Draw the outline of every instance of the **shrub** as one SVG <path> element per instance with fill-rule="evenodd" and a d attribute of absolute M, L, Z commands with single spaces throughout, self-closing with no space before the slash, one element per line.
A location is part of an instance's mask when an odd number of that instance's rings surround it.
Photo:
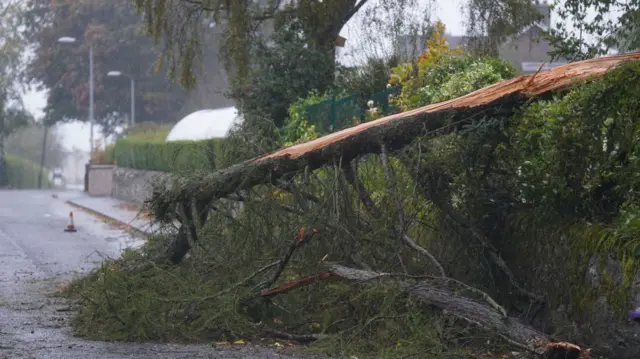
<path fill-rule="evenodd" d="M 168 124 L 159 124 L 152 122 L 142 122 L 136 124 L 132 127 L 126 130 L 124 134 L 128 139 L 134 139 L 140 141 L 161 141 L 165 140 L 174 125 Z"/>
<path fill-rule="evenodd" d="M 103 147 L 101 142 L 95 146 L 93 151 L 91 154 L 91 160 L 93 164 L 102 165 L 114 164 L 114 160 L 113 155 L 114 145 L 110 144 Z"/>
<path fill-rule="evenodd" d="M 506 159 L 512 160 L 511 170 L 519 175 L 515 178 L 514 185 L 520 193 L 519 200 L 530 204 L 554 209 L 564 216 L 576 217 L 598 222 L 611 222 L 612 216 L 617 216 L 620 206 L 625 202 L 630 205 L 629 210 L 634 208 L 640 183 L 638 179 L 640 146 L 637 138 L 640 128 L 637 117 L 640 106 L 640 72 L 637 64 L 630 64 L 600 80 L 575 88 L 568 95 L 554 101 L 542 101 L 528 106 L 515 120 L 508 133 L 511 137 L 510 144 L 498 153 Z"/>
<path fill-rule="evenodd" d="M 40 167 L 39 165 L 33 162 L 13 155 L 7 154 L 6 157 L 6 166 L 8 178 L 8 183 L 12 188 L 21 189 L 31 189 L 38 188 L 38 179 Z M 43 169 L 42 184 L 43 188 L 51 188 L 52 185 L 48 177 L 49 173 L 47 169 Z"/>
<path fill-rule="evenodd" d="M 335 86 L 343 92 L 348 93 L 358 93 L 362 94 L 365 100 L 378 93 L 387 86 L 388 80 L 391 75 L 391 69 L 399 65 L 399 59 L 396 55 L 388 58 L 368 58 L 365 64 L 351 68 L 338 66 Z"/>
<path fill-rule="evenodd" d="M 282 141 L 286 147 L 299 143 L 308 141 L 317 138 L 319 134 L 314 124 L 310 124 L 309 118 L 307 110 L 309 106 L 320 103 L 327 100 L 327 96 L 320 95 L 317 91 L 313 91 L 305 98 L 299 99 L 293 104 L 288 109 L 289 116 L 282 131 Z"/>
<path fill-rule="evenodd" d="M 418 59 L 416 63 L 405 63 L 395 67 L 389 80 L 389 84 L 401 86 L 402 90 L 397 96 L 393 96 L 391 102 L 403 110 L 408 110 L 458 97 L 492 84 L 515 76 L 515 69 L 505 61 L 490 57 L 479 57 L 463 53 L 459 48 L 450 49 L 444 35 L 445 29 L 444 25 L 438 22 L 431 38 L 427 42 L 427 50 Z"/>
<path fill-rule="evenodd" d="M 177 141 L 173 142 L 155 141 L 142 141 L 126 138 L 117 141 L 111 155 L 116 164 L 120 167 L 166 172 L 182 172 L 207 171 L 227 165 L 221 144 L 222 139 L 215 139 L 199 141 Z"/>

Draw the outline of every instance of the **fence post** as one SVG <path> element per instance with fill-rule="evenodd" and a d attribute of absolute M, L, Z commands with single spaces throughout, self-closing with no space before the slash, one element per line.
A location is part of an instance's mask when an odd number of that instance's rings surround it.
<path fill-rule="evenodd" d="M 331 126 L 330 131 L 332 132 L 335 130 L 336 126 L 336 103 L 335 99 L 331 98 L 330 112 L 329 114 Z"/>

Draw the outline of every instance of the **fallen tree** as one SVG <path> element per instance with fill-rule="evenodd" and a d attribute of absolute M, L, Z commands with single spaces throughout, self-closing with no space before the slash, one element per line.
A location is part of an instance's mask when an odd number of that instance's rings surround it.
<path fill-rule="evenodd" d="M 329 272 L 324 272 L 289 283 L 282 284 L 280 287 L 263 291 L 261 296 L 271 296 L 284 293 L 315 281 L 331 278 L 339 278 L 361 283 L 385 279 L 392 280 L 400 284 L 401 288 L 413 296 L 458 318 L 496 334 L 509 343 L 522 350 L 537 354 L 546 359 L 570 359 L 587 358 L 591 355 L 591 351 L 569 343 L 555 341 L 546 335 L 523 323 L 516 318 L 506 316 L 505 310 L 497 304 L 484 293 L 460 283 L 456 283 L 484 298 L 485 303 L 459 294 L 448 288 L 447 284 L 451 282 L 450 278 L 427 276 L 409 276 L 401 274 L 382 273 L 345 267 L 331 264 Z M 410 283 L 399 280 L 403 278 L 414 279 L 416 283 Z"/>
<path fill-rule="evenodd" d="M 402 148 L 420 136 L 436 136 L 453 132 L 465 125 L 492 116 L 509 116 L 522 104 L 549 95 L 554 91 L 567 89 L 578 81 L 596 78 L 626 61 L 640 59 L 640 52 L 607 57 L 603 57 L 572 63 L 546 71 L 522 76 L 486 87 L 462 97 L 379 119 L 350 128 L 304 143 L 297 145 L 211 173 L 197 180 L 178 179 L 169 185 L 159 184 L 148 203 L 155 217 L 160 220 L 170 221 L 177 218 L 182 224 L 180 232 L 176 237 L 168 256 L 175 263 L 180 262 L 191 247 L 189 240 L 196 241 L 195 230 L 184 230 L 182 227 L 195 228 L 192 214 L 188 211 L 196 200 L 200 205 L 194 206 L 197 216 L 202 216 L 206 206 L 202 204 L 236 194 L 260 184 L 276 183 L 281 179 L 290 178 L 302 172 L 316 169 L 336 161 L 347 164 L 356 157 L 381 152 L 380 144 L 384 144 L 390 152 Z M 179 214 L 186 209 L 185 214 Z"/>
<path fill-rule="evenodd" d="M 520 77 L 493 85 L 459 98 L 364 124 L 264 156 L 200 177 L 178 179 L 166 186 L 157 186 L 149 204 L 156 218 L 167 221 L 177 219 L 182 225 L 168 252 L 171 262 L 178 264 L 198 240 L 207 221 L 215 212 L 220 219 L 220 202 L 248 203 L 255 200 L 255 187 L 266 184 L 269 190 L 274 187 L 289 194 L 294 199 L 293 204 L 274 201 L 268 209 L 302 217 L 318 209 L 335 216 L 320 223 L 308 222 L 315 219 L 304 218 L 305 223 L 314 223 L 313 230 L 306 233 L 301 231 L 281 259 L 261 268 L 220 294 L 252 283 L 256 276 L 274 267 L 277 272 L 253 287 L 255 296 L 270 298 L 324 279 L 337 278 L 359 281 L 391 277 L 430 278 L 415 284 L 396 280 L 405 291 L 457 317 L 495 333 L 517 347 L 551 358 L 564 350 L 586 358 L 590 351 L 551 339 L 512 315 L 488 294 L 481 290 L 459 282 L 449 275 L 437 258 L 424 243 L 420 243 L 407 229 L 410 217 L 394 183 L 391 161 L 392 152 L 403 149 L 419 138 L 431 138 L 453 132 L 474 121 L 481 122 L 486 118 L 510 118 L 520 105 L 546 97 L 555 91 L 567 89 L 577 81 L 598 78 L 624 61 L 640 59 L 640 54 L 628 54 L 573 63 L 550 71 Z M 413 276 L 404 268 L 404 274 L 393 275 L 381 272 L 383 266 L 369 265 L 368 258 L 358 257 L 358 237 L 349 252 L 350 257 L 344 259 L 360 269 L 343 266 L 330 266 L 329 270 L 272 288 L 288 265 L 293 255 L 304 245 L 327 239 L 310 240 L 313 235 L 334 228 L 344 229 L 350 217 L 357 218 L 348 225 L 371 227 L 371 221 L 378 221 L 389 236 L 382 239 L 396 238 L 390 257 L 397 257 L 399 265 L 404 267 L 405 248 L 422 259 L 418 271 L 431 275 Z M 422 190 L 423 202 L 428 202 L 461 227 L 460 236 L 468 236 L 506 277 L 512 288 L 532 302 L 544 301 L 543 297 L 532 292 L 519 282 L 488 235 L 470 221 L 428 183 L 422 183 L 422 177 L 432 177 L 436 171 L 418 164 L 416 170 L 410 169 L 411 161 L 405 161 L 404 166 L 417 188 Z M 357 165 L 363 157 L 372 154 L 378 155 L 387 185 L 384 203 L 376 203 L 370 189 L 358 175 Z M 301 186 L 320 168 L 334 170 L 328 176 L 333 177 L 328 189 L 315 192 Z M 441 285 L 454 283 L 481 297 L 480 302 Z M 351 208 L 351 195 L 370 217 L 360 221 L 358 209 Z M 338 208 L 337 194 L 346 194 L 345 208 Z"/>

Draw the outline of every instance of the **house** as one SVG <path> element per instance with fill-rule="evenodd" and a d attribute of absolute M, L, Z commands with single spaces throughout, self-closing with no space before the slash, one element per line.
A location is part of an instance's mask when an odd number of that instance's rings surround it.
<path fill-rule="evenodd" d="M 524 73 L 534 73 L 544 64 L 542 70 L 553 68 L 568 63 L 566 59 L 557 59 L 552 62 L 549 54 L 553 49 L 549 42 L 542 37 L 543 32 L 549 29 L 551 25 L 551 10 L 549 5 L 545 4 L 540 4 L 535 6 L 543 17 L 541 20 L 525 28 L 515 36 L 499 46 L 499 57 L 504 60 L 509 62 L 518 70 Z M 401 47 L 396 50 L 401 54 L 410 56 L 414 58 L 425 50 L 426 38 L 418 38 L 406 36 L 399 41 Z M 466 36 L 459 36 L 445 35 L 450 47 L 460 46 L 463 47 L 469 43 L 470 37 Z"/>

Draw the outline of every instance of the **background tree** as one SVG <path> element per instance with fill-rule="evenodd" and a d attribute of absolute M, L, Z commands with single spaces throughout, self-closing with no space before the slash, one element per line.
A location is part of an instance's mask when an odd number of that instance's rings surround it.
<path fill-rule="evenodd" d="M 553 53 L 554 57 L 563 57 L 574 60 L 580 60 L 606 54 L 613 50 L 627 52 L 640 48 L 640 0 L 625 1 L 609 0 L 567 0 L 563 3 L 556 2 L 555 6 L 558 10 L 558 14 L 562 20 L 557 23 L 557 28 L 549 30 L 547 37 L 556 49 Z M 595 11 L 594 17 L 588 15 Z"/>
<path fill-rule="evenodd" d="M 16 131 L 7 138 L 6 143 L 7 153 L 12 154 L 31 161 L 35 163 L 40 163 L 42 151 L 42 145 L 44 133 L 44 128 L 41 126 L 34 125 L 21 128 Z M 62 144 L 63 138 L 54 128 L 49 128 L 47 135 L 46 146 L 45 151 L 46 153 L 44 166 L 48 168 L 62 167 L 67 154 Z"/>
<path fill-rule="evenodd" d="M 16 74 L 20 72 L 22 61 L 22 56 L 25 43 L 17 30 L 17 18 L 22 10 L 19 2 L 4 0 L 0 2 L 0 187 L 6 186 L 7 182 L 5 151 L 6 150 L 5 139 L 15 130 L 29 122 L 30 116 L 24 111 L 19 94 L 19 88 Z"/>
<path fill-rule="evenodd" d="M 373 33 L 383 36 L 395 31 L 408 31 L 416 22 L 406 20 L 422 11 L 416 7 L 417 0 L 303 0 L 289 1 L 280 0 L 242 1 L 213 0 L 209 1 L 197 0 L 132 0 L 145 16 L 148 33 L 157 41 L 163 40 L 165 46 L 160 62 L 167 65 L 170 73 L 188 88 L 195 86 L 196 80 L 194 69 L 200 66 L 199 58 L 202 34 L 205 28 L 202 21 L 211 18 L 215 24 L 225 28 L 223 47 L 228 66 L 235 68 L 235 74 L 243 76 L 250 65 L 251 46 L 263 34 L 286 23 L 281 20 L 295 18 L 302 24 L 302 30 L 309 42 L 310 47 L 324 52 L 327 57 L 333 58 L 336 38 L 345 25 L 362 9 L 366 9 L 368 24 L 373 26 L 384 24 L 386 31 Z M 474 47 L 482 52 L 496 54 L 501 43 L 541 17 L 535 9 L 533 0 L 467 0 L 463 6 L 469 35 L 473 38 Z"/>
<path fill-rule="evenodd" d="M 463 11 L 466 24 L 466 31 L 470 38 L 470 47 L 473 52 L 498 56 L 498 47 L 511 37 L 517 35 L 521 30 L 535 22 L 540 20 L 542 16 L 538 11 L 534 5 L 547 2 L 544 0 L 467 0 L 463 6 Z"/>
<path fill-rule="evenodd" d="M 300 0 L 289 2 L 282 0 L 249 1 L 245 0 L 232 1 L 222 0 L 205 1 L 193 0 L 172 1 L 160 0 L 134 0 L 137 7 L 144 13 L 148 33 L 157 41 L 164 40 L 164 50 L 160 62 L 166 64 L 171 75 L 176 78 L 187 88 L 196 86 L 196 77 L 194 69 L 200 66 L 201 43 L 203 30 L 207 27 L 202 26 L 203 20 L 212 19 L 217 25 L 224 27 L 223 55 L 229 68 L 233 68 L 232 76 L 245 74 L 250 65 L 251 46 L 259 39 L 273 30 L 286 25 L 290 21 L 298 21 L 310 48 L 324 53 L 327 58 L 334 59 L 335 40 L 345 25 L 369 0 Z"/>
<path fill-rule="evenodd" d="M 33 46 L 34 54 L 25 73 L 27 81 L 49 91 L 47 104 L 45 111 L 53 123 L 70 119 L 87 120 L 89 96 L 88 80 L 88 49 L 91 44 L 94 52 L 95 108 L 96 123 L 104 125 L 108 134 L 130 114 L 129 81 L 124 77 L 107 77 L 107 72 L 113 70 L 121 71 L 134 77 L 136 81 L 136 121 L 175 122 L 181 118 L 180 112 L 186 96 L 185 91 L 154 70 L 154 60 L 158 57 L 151 40 L 141 32 L 142 19 L 137 15 L 133 4 L 127 0 L 100 1 L 96 0 L 79 1 L 59 0 L 53 8 L 50 0 L 28 0 L 26 4 L 27 10 L 21 20 L 25 28 L 25 36 Z M 73 45 L 57 43 L 58 38 L 71 35 L 79 41 Z"/>
<path fill-rule="evenodd" d="M 333 79 L 322 75 L 334 67 L 334 60 L 326 57 L 322 52 L 306 46 L 306 38 L 301 31 L 302 24 L 296 21 L 278 30 L 271 39 L 273 46 L 262 44 L 255 46 L 251 57 L 256 59 L 255 64 L 246 76 L 247 80 L 244 87 L 237 86 L 232 89 L 231 97 L 236 99 L 238 105 L 245 115 L 252 115 L 270 119 L 279 127 L 286 116 L 289 104 L 302 97 L 312 89 L 327 89 L 333 85 Z"/>

